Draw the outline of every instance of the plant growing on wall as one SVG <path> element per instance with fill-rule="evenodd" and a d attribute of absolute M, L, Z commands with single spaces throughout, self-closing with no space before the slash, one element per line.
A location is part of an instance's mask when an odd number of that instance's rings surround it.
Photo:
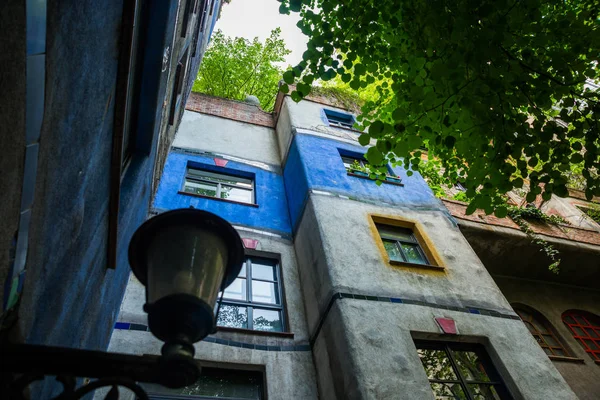
<path fill-rule="evenodd" d="M 378 144 L 367 151 L 367 159 L 374 165 L 400 161 L 409 169 L 421 170 L 415 151 L 424 145 L 432 158 L 439 158 L 447 183 L 463 181 L 470 199 L 469 214 L 479 208 L 503 218 L 508 213 L 497 198 L 528 181 L 530 198 L 540 194 L 547 200 L 552 194 L 568 196 L 569 172 L 574 165 L 580 167 L 586 198 L 600 194 L 600 122 L 600 92 L 585 82 L 599 79 L 598 60 L 600 56 L 600 9 L 596 0 L 565 1 L 549 0 L 422 1 L 418 0 L 394 1 L 350 0 L 339 2 L 324 0 L 281 0 L 281 13 L 300 12 L 299 27 L 309 38 L 302 62 L 282 75 L 286 83 L 298 82 L 291 96 L 297 102 L 310 93 L 313 82 L 319 79 L 327 82 L 338 78 L 355 90 L 374 85 L 379 100 L 366 102 L 357 121 L 369 130 L 359 138 L 364 146 L 373 138 Z M 280 89 L 285 92 L 291 90 L 284 84 Z"/>
<path fill-rule="evenodd" d="M 226 37 L 219 29 L 213 34 L 209 48 L 204 56 L 192 89 L 193 91 L 236 100 L 244 100 L 248 94 L 258 97 L 262 109 L 269 112 L 273 110 L 278 84 L 284 70 L 276 64 L 284 61 L 286 55 L 290 53 L 281 37 L 281 30 L 277 27 L 263 43 L 256 38 L 252 41 L 238 37 L 234 38 Z"/>
<path fill-rule="evenodd" d="M 508 216 L 519 226 L 520 230 L 526 234 L 530 238 L 532 242 L 540 246 L 542 251 L 549 257 L 552 262 L 548 268 L 554 273 L 559 273 L 559 268 L 561 260 L 559 257 L 559 251 L 551 244 L 536 234 L 527 223 L 526 220 L 536 220 L 555 225 L 561 224 L 565 224 L 569 223 L 559 216 L 553 215 L 548 215 L 544 213 L 539 209 L 535 207 L 524 207 L 508 206 L 507 209 Z"/>

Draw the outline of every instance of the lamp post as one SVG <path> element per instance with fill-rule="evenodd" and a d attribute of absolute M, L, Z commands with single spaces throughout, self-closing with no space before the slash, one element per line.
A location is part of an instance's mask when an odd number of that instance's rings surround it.
<path fill-rule="evenodd" d="M 2 343 L 1 348 L 2 370 L 0 374 L 0 390 L 12 399 L 25 398 L 23 392 L 29 384 L 48 375 L 55 375 L 63 385 L 63 392 L 57 399 L 78 399 L 101 386 L 111 386 L 111 396 L 118 395 L 118 386 L 128 387 L 141 399 L 148 398 L 137 382 L 156 383 L 173 388 L 188 386 L 196 381 L 200 374 L 200 368 L 194 360 L 194 343 L 201 340 L 214 330 L 217 317 L 214 312 L 218 294 L 233 282 L 241 270 L 244 254 L 241 239 L 233 227 L 225 220 L 211 213 L 190 208 L 170 211 L 151 218 L 139 227 L 132 237 L 129 248 L 129 262 L 135 276 L 146 288 L 146 303 L 143 308 L 148 314 L 148 326 L 153 335 L 164 342 L 160 356 L 138 356 L 114 353 L 23 344 Z M 97 380 L 76 389 L 75 377 L 97 378 Z"/>

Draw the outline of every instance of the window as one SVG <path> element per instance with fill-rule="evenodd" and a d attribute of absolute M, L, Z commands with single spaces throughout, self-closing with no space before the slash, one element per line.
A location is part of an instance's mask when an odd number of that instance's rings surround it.
<path fill-rule="evenodd" d="M 433 342 L 427 341 L 416 341 L 417 350 L 436 399 L 502 400 L 512 398 L 501 380 L 499 375 L 493 366 L 483 346 L 474 344 Z"/>
<path fill-rule="evenodd" d="M 325 116 L 327 120 L 329 125 L 332 126 L 347 128 L 352 129 L 355 122 L 353 115 L 337 111 L 332 110 L 324 109 Z"/>
<path fill-rule="evenodd" d="M 376 226 L 386 251 L 392 262 L 409 263 L 415 264 L 430 265 L 424 252 L 411 229 L 393 226 L 384 225 L 380 224 L 376 224 Z"/>
<path fill-rule="evenodd" d="M 236 370 L 202 367 L 202 372 L 198 380 L 192 385 L 178 389 L 172 389 L 156 384 L 141 384 L 148 394 L 149 399 L 154 400 L 160 400 L 181 399 L 187 397 L 200 400 L 209 399 L 245 400 L 247 399 L 256 400 L 260 400 L 264 398 L 263 374 L 257 371 Z"/>
<path fill-rule="evenodd" d="M 222 304 L 219 311 L 217 326 L 264 331 L 281 332 L 285 331 L 280 270 L 278 260 L 264 257 L 252 256 L 247 258 L 238 278 L 224 291 Z"/>
<path fill-rule="evenodd" d="M 570 330 L 573 336 L 580 344 L 584 349 L 596 362 L 600 362 L 600 318 L 592 314 L 579 311 L 568 311 L 562 314 L 562 319 L 565 324 Z"/>
<path fill-rule="evenodd" d="M 371 170 L 370 172 L 371 165 L 361 156 L 352 155 L 340 149 L 340 156 L 347 172 L 349 174 L 354 176 L 369 177 Z M 387 169 L 388 171 L 384 182 L 394 183 L 401 185 L 401 178 L 392 174 L 389 166 Z"/>
<path fill-rule="evenodd" d="M 176 68 L 175 77 L 170 107 L 169 118 L 169 125 L 174 125 L 180 113 L 182 100 L 183 100 L 183 90 L 188 71 L 189 63 L 189 46 L 188 46 L 179 61 Z"/>
<path fill-rule="evenodd" d="M 548 356 L 554 356 L 569 357 L 570 355 L 553 331 L 553 330 L 549 323 L 541 314 L 534 310 L 520 306 L 513 306 L 513 308 L 527 327 L 535 339 Z"/>
<path fill-rule="evenodd" d="M 250 178 L 236 176 L 188 167 L 186 174 L 183 192 L 206 197 L 213 197 L 230 201 L 242 203 L 254 204 L 254 181 Z"/>

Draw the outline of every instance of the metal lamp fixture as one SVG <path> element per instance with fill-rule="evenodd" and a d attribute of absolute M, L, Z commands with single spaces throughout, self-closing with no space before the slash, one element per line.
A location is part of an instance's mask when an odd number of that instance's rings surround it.
<path fill-rule="evenodd" d="M 148 314 L 149 330 L 164 343 L 160 356 L 137 356 L 122 354 L 21 344 L 1 344 L 1 356 L 7 368 L 0 372 L 0 391 L 16 399 L 24 398 L 23 391 L 31 383 L 48 375 L 55 375 L 65 388 L 60 398 L 77 399 L 99 387 L 111 386 L 112 395 L 118 394 L 117 386 L 127 386 L 143 399 L 147 397 L 137 382 L 157 383 L 168 387 L 177 388 L 192 384 L 199 378 L 200 370 L 194 359 L 194 343 L 201 340 L 214 330 L 216 323 L 215 309 L 218 293 L 234 282 L 242 267 L 244 252 L 241 239 L 235 229 L 225 220 L 208 212 L 191 208 L 170 211 L 151 218 L 138 228 L 131 240 L 129 248 L 129 262 L 135 276 L 146 288 L 146 303 L 143 308 Z M 75 390 L 76 376 L 99 379 Z"/>

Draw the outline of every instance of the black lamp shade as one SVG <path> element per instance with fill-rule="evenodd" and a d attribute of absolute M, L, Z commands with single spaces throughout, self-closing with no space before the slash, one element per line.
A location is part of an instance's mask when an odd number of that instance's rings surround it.
<path fill-rule="evenodd" d="M 183 340 L 195 342 L 205 337 L 211 330 L 214 324 L 214 309 L 219 291 L 223 290 L 233 282 L 238 275 L 242 266 L 244 254 L 242 242 L 236 230 L 225 220 L 211 213 L 190 208 L 170 211 L 154 217 L 144 223 L 135 233 L 130 243 L 129 252 L 129 261 L 134 274 L 142 284 L 146 285 L 146 295 L 149 326 L 153 334 L 163 341 Z"/>

